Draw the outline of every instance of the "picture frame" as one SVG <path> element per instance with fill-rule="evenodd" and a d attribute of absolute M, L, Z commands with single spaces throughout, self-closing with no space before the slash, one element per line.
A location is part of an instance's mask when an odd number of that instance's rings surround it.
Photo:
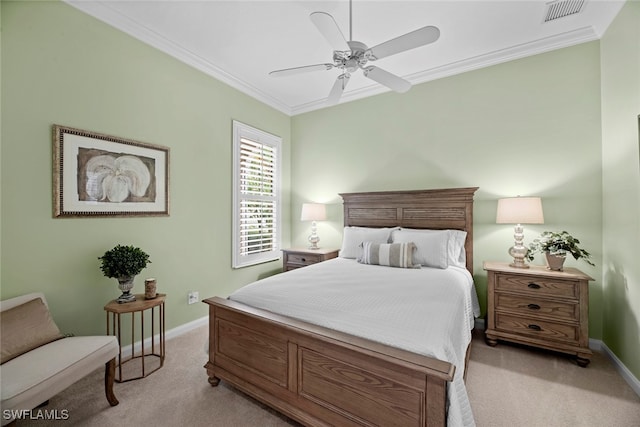
<path fill-rule="evenodd" d="M 148 216 L 169 216 L 169 148 L 162 146 L 60 125 L 53 125 L 53 218 L 80 217 L 125 217 Z"/>

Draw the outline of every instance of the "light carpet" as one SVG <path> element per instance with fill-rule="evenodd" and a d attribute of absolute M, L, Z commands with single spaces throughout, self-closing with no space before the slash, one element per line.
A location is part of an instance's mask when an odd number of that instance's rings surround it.
<path fill-rule="evenodd" d="M 555 353 L 501 343 L 494 347 L 485 345 L 481 332 L 475 332 L 467 378 L 467 386 L 476 422 L 479 427 L 490 426 L 587 426 L 640 427 L 640 399 L 617 372 L 605 354 L 595 353 L 591 363 L 587 368 L 578 367 L 570 357 Z M 165 365 L 144 379 L 115 384 L 114 390 L 121 404 L 111 408 L 104 396 L 103 369 L 98 370 L 50 400 L 49 404 L 41 409 L 60 416 L 69 415 L 67 420 L 19 420 L 16 426 L 93 426 L 100 427 L 132 425 L 158 426 L 215 426 L 234 427 L 257 426 L 262 427 L 299 425 L 222 382 L 218 387 L 210 387 L 204 367 L 207 359 L 205 348 L 208 332 L 204 326 L 167 341 Z"/>

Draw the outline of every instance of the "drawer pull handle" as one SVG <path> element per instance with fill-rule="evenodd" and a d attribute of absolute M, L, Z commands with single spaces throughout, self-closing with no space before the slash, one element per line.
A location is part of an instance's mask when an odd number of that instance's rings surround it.
<path fill-rule="evenodd" d="M 541 287 L 541 286 L 535 283 L 529 283 L 528 286 L 528 288 L 535 289 L 540 289 Z"/>
<path fill-rule="evenodd" d="M 528 304 L 528 306 L 527 307 L 532 310 L 539 310 L 541 307 L 539 305 L 535 304 Z"/>
<path fill-rule="evenodd" d="M 301 258 L 302 263 L 303 262 L 306 262 L 306 258 Z"/>
<path fill-rule="evenodd" d="M 535 324 L 530 324 L 529 323 L 528 328 L 536 331 L 541 331 L 542 329 L 541 327 Z"/>

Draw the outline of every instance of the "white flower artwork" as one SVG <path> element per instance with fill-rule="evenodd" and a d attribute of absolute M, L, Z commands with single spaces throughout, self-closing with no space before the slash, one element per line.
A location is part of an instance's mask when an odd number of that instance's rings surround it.
<path fill-rule="evenodd" d="M 169 147 L 54 124 L 53 169 L 54 217 L 96 217 L 169 216 L 169 157 L 170 151 Z"/>
<path fill-rule="evenodd" d="M 86 164 L 86 194 L 93 200 L 104 202 L 122 203 L 131 196 L 143 197 L 147 191 L 152 178 L 148 168 L 138 157 L 130 155 L 115 156 L 111 155 L 98 155 L 89 159 Z"/>

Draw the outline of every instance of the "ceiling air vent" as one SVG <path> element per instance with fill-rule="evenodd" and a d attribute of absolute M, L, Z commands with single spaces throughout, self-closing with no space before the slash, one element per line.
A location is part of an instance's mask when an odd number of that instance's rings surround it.
<path fill-rule="evenodd" d="M 585 0 L 557 0 L 546 4 L 547 8 L 545 16 L 544 22 L 548 22 L 554 20 L 568 16 L 581 12 L 585 2 Z"/>

